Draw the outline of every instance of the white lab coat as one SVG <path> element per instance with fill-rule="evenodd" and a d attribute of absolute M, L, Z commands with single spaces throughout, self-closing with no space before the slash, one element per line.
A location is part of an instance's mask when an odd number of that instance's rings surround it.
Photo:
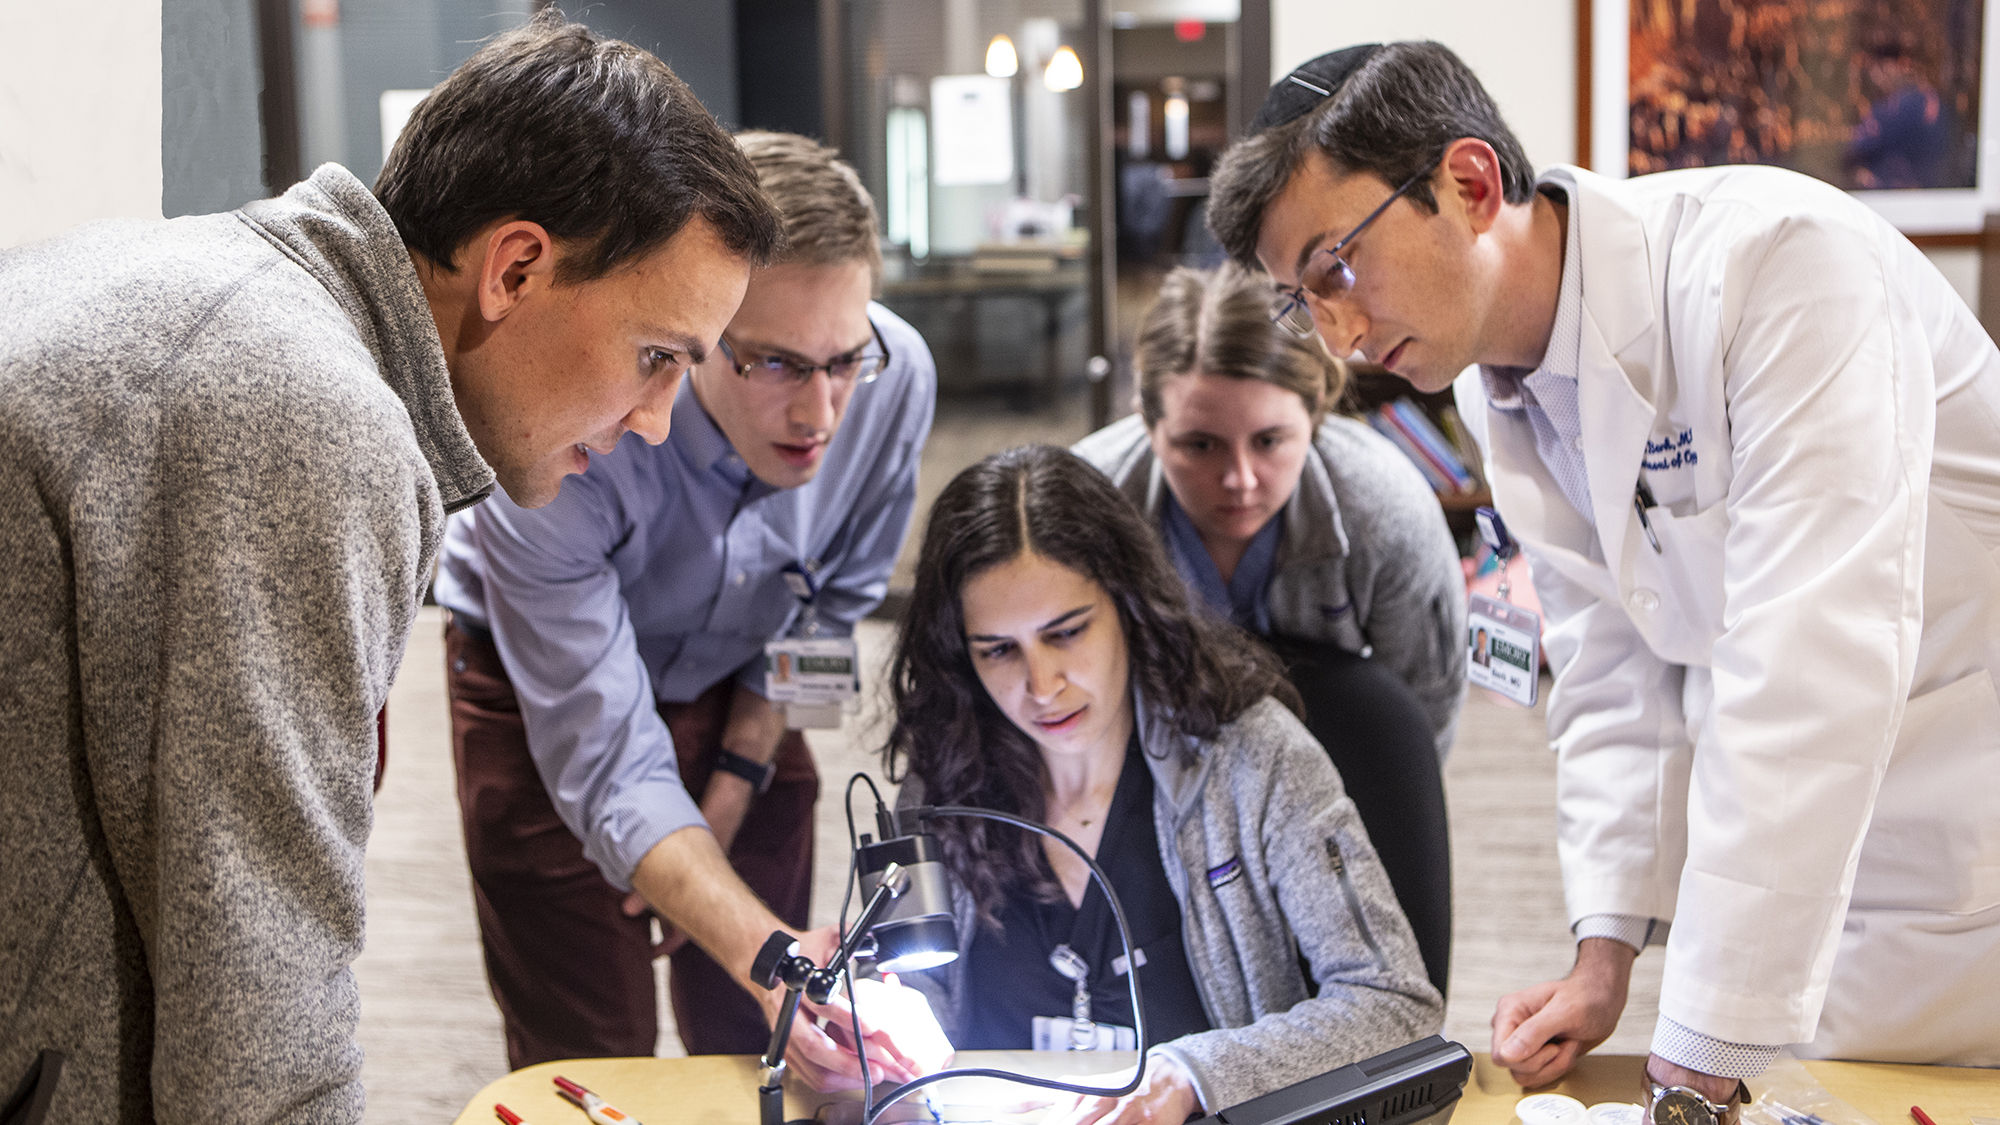
<path fill-rule="evenodd" d="M 1527 421 L 1487 408 L 1477 368 L 1457 382 L 1463 415 L 1480 435 L 1498 508 L 1531 557 L 1555 682 L 1548 717 L 1559 764 L 1560 850 L 1571 921 L 1605 912 L 1672 920 L 1660 1012 L 1699 1032 L 1739 1043 L 1805 1043 L 1813 1056 L 2000 1066 L 2000 511 L 2000 352 L 1936 269 L 1890 226 L 1839 190 L 1772 168 L 1702 169 L 1617 181 L 1559 166 L 1542 177 L 1569 188 L 1582 262 L 1581 434 L 1596 530 L 1577 515 L 1539 459 Z M 1648 513 L 1662 549 L 1655 553 L 1633 511 L 1641 464 L 1659 507 Z"/>

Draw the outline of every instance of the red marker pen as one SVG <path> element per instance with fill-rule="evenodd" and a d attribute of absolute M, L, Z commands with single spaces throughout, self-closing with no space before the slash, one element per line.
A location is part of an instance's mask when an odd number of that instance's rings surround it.
<path fill-rule="evenodd" d="M 517 1114 L 510 1110 L 502 1104 L 496 1103 L 494 1109 L 497 1117 L 507 1125 L 526 1125 L 523 1119 Z"/>
<path fill-rule="evenodd" d="M 553 1080 L 561 1095 L 583 1109 L 589 1119 L 597 1125 L 641 1125 L 637 1121 L 580 1085 L 557 1075 Z"/>

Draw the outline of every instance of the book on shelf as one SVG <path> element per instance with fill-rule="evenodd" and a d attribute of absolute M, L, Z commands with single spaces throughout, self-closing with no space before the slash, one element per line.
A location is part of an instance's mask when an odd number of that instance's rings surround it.
<path fill-rule="evenodd" d="M 1488 487 L 1484 474 L 1483 455 L 1460 414 L 1453 405 L 1445 405 L 1439 412 L 1439 426 L 1461 461 L 1473 476 L 1478 487 L 1482 489 Z"/>
<path fill-rule="evenodd" d="M 1434 464 L 1419 451 L 1408 436 L 1379 411 L 1371 411 L 1366 417 L 1369 425 L 1399 449 L 1410 462 L 1416 467 L 1432 490 L 1443 493 L 1453 491 L 1453 484 Z"/>
<path fill-rule="evenodd" d="M 1468 494 L 1478 490 L 1480 482 L 1454 449 L 1453 444 L 1420 408 L 1405 397 L 1383 404 L 1369 415 L 1370 424 L 1399 447 L 1424 476 L 1434 491 L 1446 494 Z"/>

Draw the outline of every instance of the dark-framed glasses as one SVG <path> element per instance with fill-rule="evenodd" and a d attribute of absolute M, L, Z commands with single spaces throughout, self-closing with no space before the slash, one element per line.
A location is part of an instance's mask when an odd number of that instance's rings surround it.
<path fill-rule="evenodd" d="M 887 366 L 890 354 L 877 326 L 871 321 L 872 345 L 816 364 L 779 355 L 756 355 L 740 356 L 724 337 L 719 345 L 735 371 L 742 377 L 760 385 L 775 387 L 800 386 L 811 380 L 815 372 L 825 371 L 833 385 L 867 384 L 874 381 Z"/>
<path fill-rule="evenodd" d="M 1300 338 L 1309 338 L 1317 331 L 1306 299 L 1308 294 L 1324 300 L 1336 299 L 1354 288 L 1355 276 L 1352 268 L 1342 255 L 1342 251 L 1347 247 L 1399 198 L 1431 173 L 1437 163 L 1433 161 L 1398 187 L 1354 228 L 1331 247 L 1322 247 L 1312 254 L 1301 273 L 1299 285 L 1291 287 L 1278 286 L 1271 316 L 1272 321 L 1291 334 Z"/>

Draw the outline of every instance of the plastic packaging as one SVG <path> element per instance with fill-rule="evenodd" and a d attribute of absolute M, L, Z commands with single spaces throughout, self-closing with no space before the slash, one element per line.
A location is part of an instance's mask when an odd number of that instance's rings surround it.
<path fill-rule="evenodd" d="M 1783 1053 L 1763 1075 L 1747 1080 L 1754 1098 L 1741 1109 L 1741 1125 L 1878 1125 L 1873 1119 L 1834 1096 L 1824 1088 L 1804 1065 L 1788 1053 Z"/>

